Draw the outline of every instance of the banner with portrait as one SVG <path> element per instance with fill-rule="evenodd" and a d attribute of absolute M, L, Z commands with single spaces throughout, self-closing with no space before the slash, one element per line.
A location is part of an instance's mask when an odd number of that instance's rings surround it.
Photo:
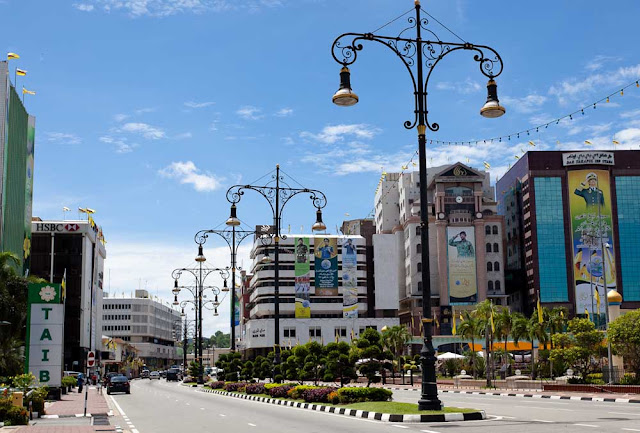
<path fill-rule="evenodd" d="M 338 296 L 338 269 L 337 246 L 337 239 L 334 237 L 330 238 L 326 237 L 318 237 L 314 239 L 314 250 L 315 260 L 314 264 L 315 278 L 315 296 Z"/>
<path fill-rule="evenodd" d="M 476 303 L 478 296 L 476 268 L 476 258 L 475 231 L 474 227 L 447 227 L 447 255 L 449 296 L 451 304 L 462 303 Z"/>
<path fill-rule="evenodd" d="M 343 318 L 358 318 L 358 312 L 357 269 L 357 249 L 351 238 L 345 238 L 340 240 L 342 248 L 342 277 L 343 299 Z"/>
<path fill-rule="evenodd" d="M 295 245 L 294 249 L 295 255 L 295 263 L 294 267 L 295 277 L 295 318 L 311 318 L 310 307 L 310 272 L 309 249 L 309 239 L 297 237 L 294 239 Z"/>
<path fill-rule="evenodd" d="M 604 320 L 605 310 L 605 300 L 608 290 L 616 288 L 616 274 L 611 209 L 611 193 L 609 172 L 605 170 L 574 170 L 568 172 L 569 201 L 572 238 L 573 275 L 576 303 L 576 314 L 584 314 L 587 310 L 597 324 Z M 599 297 L 601 306 L 596 305 Z"/>

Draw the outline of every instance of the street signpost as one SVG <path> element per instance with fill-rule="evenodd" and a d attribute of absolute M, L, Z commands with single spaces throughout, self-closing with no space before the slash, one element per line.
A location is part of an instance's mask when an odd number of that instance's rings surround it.
<path fill-rule="evenodd" d="M 95 365 L 95 355 L 93 351 L 91 351 L 88 353 L 87 360 L 87 367 L 94 367 Z"/>

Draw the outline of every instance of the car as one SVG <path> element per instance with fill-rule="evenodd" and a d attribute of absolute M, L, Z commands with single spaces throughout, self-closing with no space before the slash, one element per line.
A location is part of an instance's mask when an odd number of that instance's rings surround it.
<path fill-rule="evenodd" d="M 167 372 L 166 376 L 166 380 L 169 381 L 180 381 L 181 379 L 181 374 L 179 369 L 177 368 L 170 368 Z"/>
<path fill-rule="evenodd" d="M 110 380 L 107 385 L 107 394 L 111 394 L 114 392 L 125 392 L 126 394 L 130 394 L 130 385 L 129 381 L 126 376 L 121 375 L 119 376 L 113 376 Z"/>
<path fill-rule="evenodd" d="M 166 378 L 167 370 L 164 370 L 160 371 L 160 377 L 165 378 Z"/>
<path fill-rule="evenodd" d="M 140 378 L 144 379 L 145 378 L 149 378 L 150 372 L 149 370 L 142 370 L 140 374 Z"/>
<path fill-rule="evenodd" d="M 116 372 L 107 372 L 104 377 L 105 385 L 109 383 L 112 377 L 117 376 L 123 375 L 122 373 Z"/>
<path fill-rule="evenodd" d="M 160 373 L 157 371 L 153 371 L 149 374 L 149 378 L 150 380 L 155 379 L 160 379 Z"/>

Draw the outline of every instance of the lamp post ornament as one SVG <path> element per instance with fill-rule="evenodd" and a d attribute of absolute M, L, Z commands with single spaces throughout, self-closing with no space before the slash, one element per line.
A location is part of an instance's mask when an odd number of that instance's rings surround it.
<path fill-rule="evenodd" d="M 420 198 L 421 254 L 423 287 L 422 296 L 424 339 L 421 352 L 422 380 L 421 396 L 418 404 L 420 410 L 438 410 L 442 408 L 442 404 L 437 395 L 435 363 L 436 359 L 432 340 L 433 326 L 433 317 L 431 309 L 431 295 L 429 257 L 427 176 L 426 153 L 426 130 L 436 131 L 440 128 L 437 122 L 430 123 L 428 119 L 427 96 L 427 86 L 434 67 L 448 54 L 461 50 L 474 52 L 473 58 L 479 65 L 480 72 L 488 78 L 487 89 L 487 100 L 479 112 L 483 117 L 496 118 L 504 115 L 505 109 L 498 103 L 496 78 L 502 73 L 503 64 L 499 55 L 494 49 L 484 45 L 476 45 L 465 41 L 448 29 L 461 42 L 443 42 L 429 27 L 429 19 L 420 15 L 423 11 L 428 18 L 433 18 L 421 8 L 419 0 L 414 0 L 414 14 L 407 19 L 409 26 L 402 30 L 396 37 L 384 36 L 373 33 L 343 33 L 332 43 L 332 55 L 336 62 L 342 65 L 340 72 L 340 86 L 332 99 L 335 104 L 341 106 L 353 106 L 360 100 L 351 87 L 349 66 L 355 62 L 359 52 L 363 50 L 362 41 L 377 42 L 391 50 L 405 66 L 409 74 L 413 85 L 414 103 L 414 118 L 404 122 L 404 128 L 409 129 L 418 128 Z M 423 34 L 428 38 L 423 40 Z"/>

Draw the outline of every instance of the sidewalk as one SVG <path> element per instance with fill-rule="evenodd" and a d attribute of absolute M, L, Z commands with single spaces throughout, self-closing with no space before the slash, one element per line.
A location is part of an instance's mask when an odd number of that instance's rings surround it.
<path fill-rule="evenodd" d="M 33 426 L 23 426 L 14 430 L 7 430 L 7 432 L 26 433 L 84 433 L 107 432 L 116 432 L 115 428 L 112 426 L 80 426 L 58 425 L 35 425 Z"/>
<path fill-rule="evenodd" d="M 85 388 L 82 393 L 73 392 L 63 395 L 61 400 L 46 405 L 45 410 L 46 414 L 43 418 L 50 418 L 73 417 L 83 416 L 84 412 L 85 396 Z M 93 386 L 88 386 L 87 415 L 109 414 L 110 410 L 105 399 L 106 393 L 103 388 L 103 394 L 98 394 L 97 389 Z"/>

